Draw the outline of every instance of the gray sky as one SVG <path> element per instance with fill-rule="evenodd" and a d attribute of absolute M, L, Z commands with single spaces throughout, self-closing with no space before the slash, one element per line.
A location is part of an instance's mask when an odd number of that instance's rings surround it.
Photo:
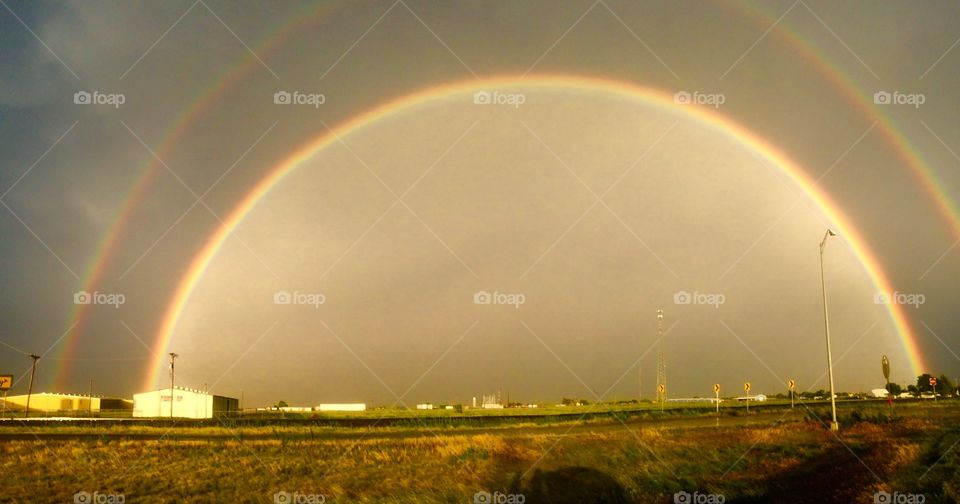
<path fill-rule="evenodd" d="M 179 352 L 178 381 L 261 403 L 392 402 L 461 401 L 502 388 L 513 398 L 541 402 L 568 396 L 637 397 L 639 358 L 646 398 L 655 391 L 656 308 L 664 308 L 670 395 L 706 395 L 715 381 L 732 391 L 749 379 L 757 391 L 777 393 L 791 376 L 805 389 L 826 387 L 817 244 L 830 220 L 788 176 L 728 133 L 692 118 L 681 105 L 666 107 L 598 90 L 523 87 L 523 105 L 477 105 L 467 92 L 412 107 L 356 130 L 309 159 L 264 198 L 226 241 L 186 306 L 171 348 L 152 348 L 177 282 L 210 235 L 261 177 L 297 148 L 379 104 L 437 85 L 503 75 L 568 75 L 612 79 L 662 91 L 723 95 L 716 114 L 736 121 L 793 158 L 832 197 L 877 256 L 898 293 L 923 296 L 924 304 L 904 308 L 930 372 L 960 374 L 955 300 L 960 261 L 957 230 L 896 145 L 902 138 L 931 173 L 950 206 L 960 194 L 956 82 L 960 60 L 954 3 L 897 4 L 646 2 L 487 3 L 363 2 L 286 6 L 237 2 L 99 3 L 54 4 L 8 1 L 0 11 L 2 167 L 0 369 L 20 376 L 30 365 L 25 353 L 46 353 L 39 370 L 40 390 L 84 391 L 92 378 L 99 393 L 127 396 L 142 388 L 154 353 Z M 842 236 L 828 242 L 826 263 L 838 388 L 859 391 L 881 386 L 879 355 L 889 354 L 899 383 L 912 380 L 902 344 L 865 271 Z M 74 293 L 84 289 L 124 295 L 122 307 L 88 306 L 76 326 Z M 95 284 L 86 279 L 135 187 L 140 187 Z M 477 290 L 524 294 L 521 308 L 473 303 Z M 324 294 L 319 308 L 274 304 L 276 291 Z M 324 94 L 320 107 L 274 104 L 276 91 Z M 726 302 L 718 307 L 673 302 L 677 291 L 721 294 Z M 77 91 L 123 94 L 120 106 L 74 103 Z M 922 95 L 922 105 L 873 103 L 878 90 L 909 100 Z"/>

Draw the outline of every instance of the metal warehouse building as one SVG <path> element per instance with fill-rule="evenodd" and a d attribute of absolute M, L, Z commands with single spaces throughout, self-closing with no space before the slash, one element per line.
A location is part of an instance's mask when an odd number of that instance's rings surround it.
<path fill-rule="evenodd" d="M 171 417 L 171 403 L 172 405 L 172 416 L 182 418 L 209 418 L 239 411 L 239 403 L 237 399 L 214 395 L 203 391 L 177 387 L 172 392 L 170 388 L 136 394 L 134 396 L 133 417 Z"/>
<path fill-rule="evenodd" d="M 129 400 L 82 395 L 51 393 L 44 392 L 32 394 L 30 398 L 30 411 L 35 412 L 53 413 L 58 412 L 97 412 L 112 410 L 131 410 L 131 404 Z M 19 395 L 6 397 L 6 409 L 23 411 L 27 403 L 27 395 Z"/>

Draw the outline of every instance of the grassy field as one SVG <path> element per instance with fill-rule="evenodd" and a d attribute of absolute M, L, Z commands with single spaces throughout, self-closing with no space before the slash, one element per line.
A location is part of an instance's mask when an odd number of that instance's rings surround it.
<path fill-rule="evenodd" d="M 926 503 L 960 501 L 960 460 L 955 445 L 960 439 L 960 404 L 948 402 L 898 405 L 892 418 L 881 403 L 847 405 L 841 412 L 842 431 L 835 436 L 819 420 L 826 410 L 773 408 L 749 414 L 730 409 L 719 419 L 691 407 L 662 416 L 637 414 L 616 418 L 598 418 L 587 421 L 517 422 L 507 425 L 446 425 L 428 429 L 414 424 L 367 428 L 292 425 L 234 426 L 54 426 L 16 423 L 0 426 L 0 469 L 5 476 L 0 502 L 74 502 L 76 492 L 100 492 L 100 502 L 106 502 L 109 494 L 123 494 L 125 502 L 274 502 L 276 492 L 300 493 L 288 502 L 342 502 L 473 502 L 477 492 L 500 493 L 501 500 L 522 495 L 524 502 L 672 502 L 676 492 L 722 495 L 725 502 L 874 502 L 874 492 L 922 493 Z"/>

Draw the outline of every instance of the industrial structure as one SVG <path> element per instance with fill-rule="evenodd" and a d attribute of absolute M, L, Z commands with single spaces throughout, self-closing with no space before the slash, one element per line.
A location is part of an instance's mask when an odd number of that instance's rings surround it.
<path fill-rule="evenodd" d="M 214 395 L 204 391 L 176 387 L 135 394 L 133 402 L 133 417 L 173 417 L 203 419 L 239 411 L 239 399 Z"/>
<path fill-rule="evenodd" d="M 346 411 L 366 411 L 366 403 L 330 403 L 328 404 L 321 404 L 314 408 L 317 411 L 323 412 Z"/>
<path fill-rule="evenodd" d="M 8 396 L 5 400 L 5 409 L 24 411 L 29 403 L 30 412 L 56 413 L 61 412 L 83 413 L 82 412 L 96 413 L 109 410 L 115 411 L 130 410 L 133 406 L 131 401 L 118 398 L 110 398 L 85 395 L 52 393 L 43 392 L 29 395 Z"/>

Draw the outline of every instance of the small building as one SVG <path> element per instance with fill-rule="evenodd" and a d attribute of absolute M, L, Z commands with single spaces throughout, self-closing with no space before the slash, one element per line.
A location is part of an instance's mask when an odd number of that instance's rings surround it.
<path fill-rule="evenodd" d="M 421 404 L 417 404 L 416 407 L 417 410 L 430 410 L 434 409 L 434 405 L 432 404 L 427 403 L 423 403 Z"/>
<path fill-rule="evenodd" d="M 750 401 L 763 402 L 767 401 L 767 397 L 763 394 L 759 394 L 752 396 L 743 396 L 735 398 L 737 401 L 744 402 Z"/>
<path fill-rule="evenodd" d="M 30 410 L 34 412 L 54 413 L 59 412 L 75 412 L 80 413 L 87 412 L 98 413 L 109 410 L 120 411 L 124 410 L 128 411 L 133 407 L 129 400 L 83 395 L 41 392 L 30 395 Z M 28 395 L 18 395 L 6 397 L 6 408 L 10 410 L 22 410 L 26 408 Z"/>
<path fill-rule="evenodd" d="M 871 396 L 875 398 L 885 398 L 889 395 L 889 391 L 885 389 L 881 388 L 877 388 L 879 389 L 872 389 L 871 392 Z"/>
<path fill-rule="evenodd" d="M 366 403 L 331 403 L 329 404 L 321 404 L 314 409 L 317 411 L 324 412 L 347 411 L 353 412 L 366 411 Z"/>
<path fill-rule="evenodd" d="M 176 387 L 171 392 L 170 388 L 136 394 L 134 396 L 133 417 L 170 417 L 203 419 L 239 411 L 239 399 L 215 395 L 203 391 Z"/>

